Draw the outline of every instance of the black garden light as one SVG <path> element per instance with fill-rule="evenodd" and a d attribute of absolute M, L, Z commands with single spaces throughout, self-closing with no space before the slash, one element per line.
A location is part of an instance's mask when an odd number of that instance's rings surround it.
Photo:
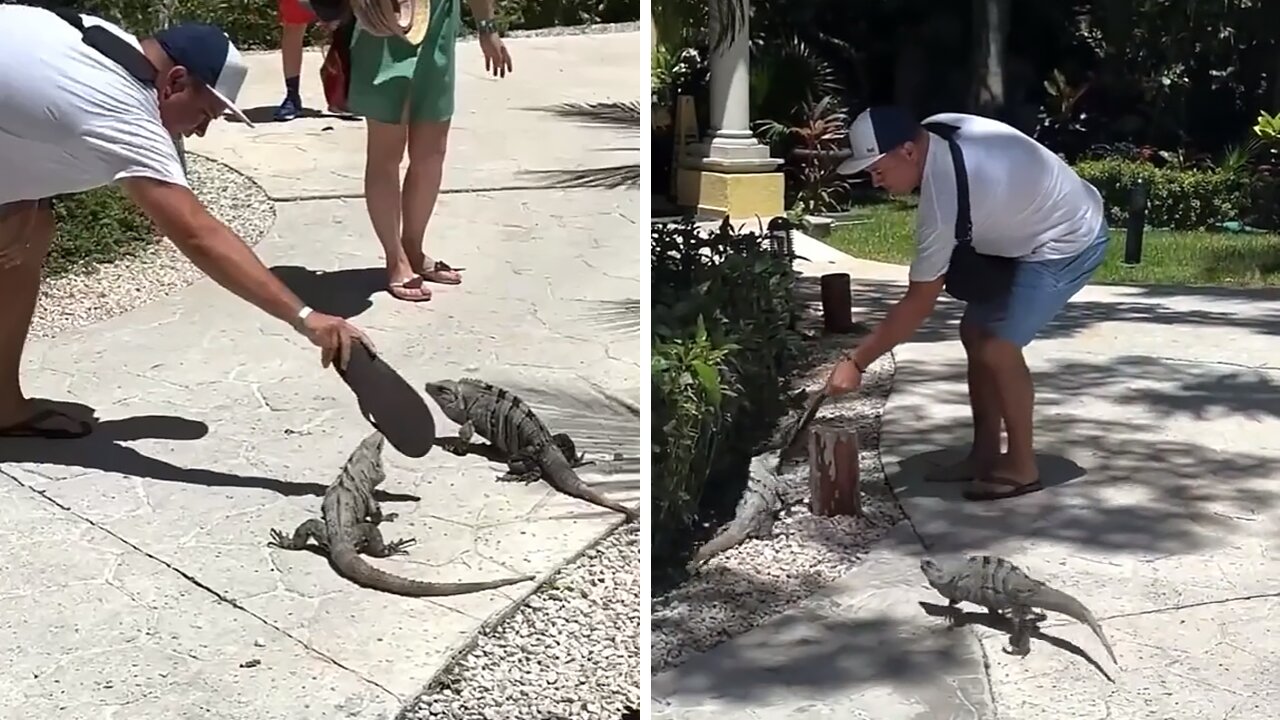
<path fill-rule="evenodd" d="M 1139 265 L 1141 261 L 1143 237 L 1145 222 L 1145 215 L 1148 203 L 1149 187 L 1145 180 L 1139 179 L 1131 189 L 1124 257 L 1123 264 L 1133 266 Z"/>

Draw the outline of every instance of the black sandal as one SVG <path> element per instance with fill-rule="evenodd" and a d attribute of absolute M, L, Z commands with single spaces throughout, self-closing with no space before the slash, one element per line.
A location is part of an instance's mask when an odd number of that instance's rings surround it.
<path fill-rule="evenodd" d="M 457 285 L 462 283 L 460 276 L 457 280 L 444 280 L 439 278 L 438 273 L 445 272 L 454 272 L 461 273 L 465 268 L 460 267 L 456 268 L 452 267 L 443 260 L 434 260 L 430 270 L 425 270 L 417 275 L 425 281 L 448 285 Z"/>
<path fill-rule="evenodd" d="M 1020 483 L 1010 478 L 993 475 L 977 479 L 976 482 L 988 485 L 996 485 L 1009 489 L 1005 490 L 989 490 L 967 489 L 963 492 L 963 497 L 970 501 L 989 501 L 1016 497 L 1040 491 L 1045 489 L 1038 479 L 1029 483 Z"/>
<path fill-rule="evenodd" d="M 341 377 L 356 395 L 361 413 L 370 424 L 383 435 L 392 446 L 408 457 L 421 458 L 429 452 L 435 442 L 436 433 L 432 411 L 418 392 L 382 359 L 373 355 L 362 342 L 352 342 L 350 359 L 346 371 L 339 369 L 337 363 L 333 365 Z"/>
<path fill-rule="evenodd" d="M 93 428 L 90 423 L 76 419 L 65 413 L 52 409 L 45 409 L 35 413 L 27 419 L 0 429 L 0 438 L 35 438 L 59 440 L 64 439 L 80 439 L 92 433 Z M 78 424 L 77 429 L 70 429 L 54 427 L 39 427 L 42 423 L 56 417 L 66 418 Z"/>

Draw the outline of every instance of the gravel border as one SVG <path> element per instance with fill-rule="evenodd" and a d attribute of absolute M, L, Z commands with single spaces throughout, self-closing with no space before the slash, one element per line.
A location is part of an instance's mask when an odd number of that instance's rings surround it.
<path fill-rule="evenodd" d="M 179 290 L 205 277 L 174 245 L 162 237 L 136 255 L 44 281 L 30 333 L 33 338 L 51 338 L 63 332 L 112 318 Z M 225 164 L 203 156 L 187 152 L 188 178 L 193 190 L 214 216 L 226 223 L 250 245 L 256 245 L 275 223 L 275 206 L 263 189 L 249 177 Z"/>
<path fill-rule="evenodd" d="M 557 718 L 580 720 L 618 720 L 626 710 L 640 707 L 640 605 L 641 587 L 639 525 L 633 522 L 621 526 L 575 560 L 558 571 L 499 624 L 479 635 L 474 646 L 461 654 L 424 691 L 397 715 L 397 720 L 546 720 Z"/>
<path fill-rule="evenodd" d="M 859 441 L 860 479 L 865 517 L 816 517 L 808 511 L 808 467 L 804 457 L 785 466 L 781 475 L 788 482 L 784 507 L 769 539 L 751 539 L 713 558 L 693 577 L 653 601 L 651 624 L 651 671 L 656 674 L 676 666 L 696 654 L 761 625 L 854 569 L 875 543 L 883 538 L 905 515 L 887 483 L 879 449 L 880 431 L 884 407 L 891 391 L 896 364 L 890 352 L 867 369 L 860 392 L 838 402 L 827 402 L 813 422 L 835 427 L 856 428 Z M 804 381 L 809 392 L 822 386 L 839 351 L 849 344 L 848 338 L 820 338 L 818 351 L 824 360 Z"/>

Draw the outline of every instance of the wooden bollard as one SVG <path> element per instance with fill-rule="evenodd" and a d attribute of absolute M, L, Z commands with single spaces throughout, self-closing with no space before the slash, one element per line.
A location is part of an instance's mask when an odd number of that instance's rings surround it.
<path fill-rule="evenodd" d="M 859 455 L 856 431 L 825 427 L 812 428 L 809 436 L 810 494 L 810 512 L 816 516 L 862 516 L 859 479 L 860 473 Z"/>
<path fill-rule="evenodd" d="M 847 333 L 853 329 L 853 323 L 851 317 L 851 288 L 850 275 L 846 273 L 831 273 L 822 275 L 820 279 L 821 299 L 824 327 L 828 332 L 839 333 Z"/>

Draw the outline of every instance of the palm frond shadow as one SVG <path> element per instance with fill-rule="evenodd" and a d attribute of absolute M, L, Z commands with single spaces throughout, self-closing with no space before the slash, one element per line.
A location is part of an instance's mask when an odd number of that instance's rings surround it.
<path fill-rule="evenodd" d="M 627 164 L 603 167 L 563 170 L 542 170 L 520 171 L 521 175 L 534 179 L 539 187 L 552 188 L 603 188 L 612 189 L 626 187 L 639 187 L 641 180 L 641 168 L 639 164 Z"/>
<path fill-rule="evenodd" d="M 581 469 L 586 474 L 633 475 L 638 478 L 640 470 L 639 448 L 641 431 L 638 405 L 627 399 L 613 395 L 584 381 L 570 382 L 564 380 L 541 382 L 536 386 L 525 382 L 493 380 L 523 398 L 554 433 L 568 433 L 579 450 L 595 463 Z"/>
<path fill-rule="evenodd" d="M 520 171 L 520 175 L 533 180 L 539 187 L 554 188 L 638 188 L 641 183 L 641 167 L 639 163 L 588 168 Z M 587 102 L 567 102 L 524 109 L 529 111 L 546 113 L 573 120 L 583 125 L 640 131 L 641 112 L 639 101 L 591 101 Z M 638 148 L 626 148 L 627 151 L 638 151 Z"/>
<path fill-rule="evenodd" d="M 638 101 L 594 101 L 592 102 L 567 102 L 525 109 L 536 112 L 543 112 L 578 121 L 588 125 L 639 130 L 641 121 L 640 105 Z"/>
<path fill-rule="evenodd" d="M 592 309 L 580 316 L 583 323 L 610 334 L 626 334 L 640 331 L 641 325 L 641 311 L 640 300 L 636 298 L 625 298 L 627 299 L 594 301 Z"/>

